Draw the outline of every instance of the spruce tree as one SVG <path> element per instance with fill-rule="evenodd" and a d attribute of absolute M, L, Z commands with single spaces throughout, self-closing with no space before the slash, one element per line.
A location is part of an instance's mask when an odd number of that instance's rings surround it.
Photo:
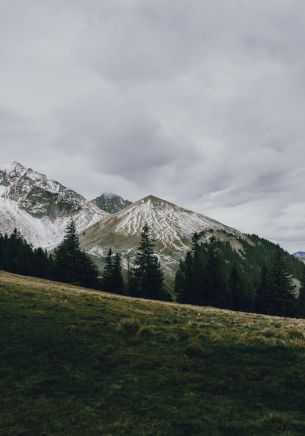
<path fill-rule="evenodd" d="M 158 259 L 154 253 L 154 241 L 151 239 L 149 226 L 145 224 L 142 230 L 140 243 L 139 245 L 134 263 L 134 267 L 132 271 L 130 280 L 132 284 L 133 288 L 132 294 L 146 298 L 158 299 L 166 297 L 165 296 L 163 285 L 163 276 L 160 264 Z M 131 287 L 129 283 L 129 288 Z"/>
<path fill-rule="evenodd" d="M 205 303 L 203 304 L 218 307 L 229 307 L 228 296 L 228 292 L 223 267 L 220 256 L 220 253 L 217 247 L 217 239 L 213 236 L 210 240 L 208 246 L 208 257 L 206 266 L 205 271 L 205 295 L 204 297 Z"/>
<path fill-rule="evenodd" d="M 268 267 L 264 264 L 261 269 L 260 277 L 260 281 L 256 292 L 255 301 L 255 311 L 258 313 L 267 314 L 272 312 L 272 307 L 273 303 L 271 298 L 269 286 L 270 284 Z"/>
<path fill-rule="evenodd" d="M 102 277 L 102 289 L 109 292 L 113 290 L 113 253 L 111 248 L 110 248 L 105 259 L 105 263 L 103 272 Z"/>
<path fill-rule="evenodd" d="M 124 283 L 122 273 L 121 261 L 121 257 L 119 253 L 117 253 L 114 258 L 112 265 L 112 291 L 116 293 L 120 293 L 123 294 L 124 292 Z"/>
<path fill-rule="evenodd" d="M 283 252 L 279 246 L 277 246 L 274 257 L 270 272 L 269 295 L 268 297 L 270 302 L 270 314 L 274 315 L 283 316 L 293 316 L 295 309 L 295 298 L 293 294 L 294 287 L 293 286 L 291 277 L 288 271 Z"/>
<path fill-rule="evenodd" d="M 90 257 L 83 251 L 80 248 L 78 236 L 76 230 L 75 224 L 72 220 L 67 227 L 66 233 L 64 239 L 55 251 L 54 260 L 54 275 L 56 279 L 62 281 L 78 285 L 95 288 L 99 286 L 98 271 Z"/>
<path fill-rule="evenodd" d="M 190 299 L 193 305 L 194 304 L 202 305 L 206 304 L 206 286 L 205 277 L 204 262 L 202 256 L 202 251 L 200 243 L 200 237 L 196 232 L 193 236 L 192 240 L 191 259 L 192 259 L 191 266 L 191 272 L 190 276 L 191 280 L 189 284 Z"/>
<path fill-rule="evenodd" d="M 233 310 L 237 310 L 240 311 L 244 309 L 245 307 L 245 297 L 242 286 L 240 275 L 236 265 L 233 265 L 230 276 L 229 281 L 229 286 L 231 302 L 231 306 Z"/>

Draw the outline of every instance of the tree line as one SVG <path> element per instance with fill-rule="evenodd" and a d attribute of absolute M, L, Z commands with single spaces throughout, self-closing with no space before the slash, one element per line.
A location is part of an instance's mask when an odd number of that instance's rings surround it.
<path fill-rule="evenodd" d="M 245 246 L 242 255 L 233 250 L 229 242 L 223 242 L 213 237 L 205 242 L 201 242 L 201 235 L 195 234 L 192 239 L 192 247 L 181 262 L 176 274 L 175 287 L 178 302 L 274 315 L 305 317 L 305 266 L 281 249 L 268 241 L 260 240 L 254 235 L 249 237 L 255 243 Z M 154 251 L 154 242 L 147 224 L 143 227 L 139 245 L 133 262 L 127 264 L 127 274 L 123 274 L 121 255 L 109 249 L 105 259 L 103 270 L 101 274 L 90 256 L 81 249 L 74 222 L 72 220 L 67 228 L 65 236 L 61 244 L 51 254 L 40 248 L 33 248 L 16 229 L 10 236 L 0 234 L 0 269 L 19 274 L 35 276 L 130 296 L 150 299 L 167 300 L 172 299 L 165 290 L 163 273 L 158 257 Z M 301 286 L 297 291 L 292 276 L 300 278 Z"/>
<path fill-rule="evenodd" d="M 10 236 L 0 234 L 0 269 L 18 274 L 35 276 L 101 290 L 138 297 L 156 299 L 170 299 L 164 288 L 164 281 L 160 263 L 154 252 L 154 242 L 151 236 L 149 227 L 145 225 L 142 230 L 140 243 L 132 266 L 128 268 L 127 278 L 125 282 L 122 271 L 121 258 L 119 253 L 114 254 L 110 248 L 106 257 L 102 275 L 90 256 L 81 249 L 75 224 L 72 220 L 67 228 L 65 236 L 62 242 L 52 254 L 40 248 L 33 248 L 16 229 Z"/>
<path fill-rule="evenodd" d="M 265 244 L 266 253 L 262 259 L 257 259 L 258 264 L 249 262 L 256 249 L 250 246 L 242 255 L 231 249 L 230 242 L 221 242 L 213 236 L 206 242 L 200 244 L 200 236 L 196 233 L 192 239 L 192 247 L 180 265 L 176 275 L 175 286 L 178 302 L 192 304 L 217 307 L 234 310 L 282 316 L 305 316 L 305 267 L 297 260 L 290 265 L 291 260 L 280 247 L 273 244 Z M 302 272 L 300 288 L 298 290 L 292 279 L 291 269 L 295 271 Z"/>

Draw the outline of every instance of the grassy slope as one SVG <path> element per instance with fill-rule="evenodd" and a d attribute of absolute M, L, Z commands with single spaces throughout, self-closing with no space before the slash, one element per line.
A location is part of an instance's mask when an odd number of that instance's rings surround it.
<path fill-rule="evenodd" d="M 0 276 L 0 434 L 9 435 L 98 435 L 212 435 L 223 434 L 236 435 L 305 434 L 305 354 L 304 321 L 290 320 L 201 308 L 184 307 L 173 304 L 136 300 L 83 290 L 67 285 L 3 273 Z"/>

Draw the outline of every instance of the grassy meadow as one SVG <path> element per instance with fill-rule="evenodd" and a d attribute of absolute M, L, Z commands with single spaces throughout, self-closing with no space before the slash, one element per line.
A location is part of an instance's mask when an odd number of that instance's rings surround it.
<path fill-rule="evenodd" d="M 194 435 L 305 435 L 305 321 L 264 316 L 135 299 L 82 289 L 68 285 L 0 272 L 0 435 Z"/>

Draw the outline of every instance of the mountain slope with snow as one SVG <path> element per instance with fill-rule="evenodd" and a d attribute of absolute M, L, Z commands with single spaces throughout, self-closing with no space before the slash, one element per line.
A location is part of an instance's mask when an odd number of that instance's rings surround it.
<path fill-rule="evenodd" d="M 67 225 L 72 217 L 79 232 L 108 215 L 79 194 L 57 182 L 49 179 L 43 174 L 39 173 L 14 161 L 11 165 L 0 165 L 0 233 L 10 233 L 16 228 L 20 231 L 27 241 L 31 242 L 34 246 L 40 246 L 45 248 L 57 245 L 62 240 Z"/>
<path fill-rule="evenodd" d="M 90 253 L 98 257 L 104 256 L 110 247 L 115 251 L 121 252 L 123 257 L 123 264 L 127 265 L 127 257 L 133 257 L 136 251 L 139 242 L 142 229 L 145 223 L 149 225 L 152 235 L 155 240 L 155 248 L 167 275 L 173 276 L 180 259 L 184 257 L 191 245 L 191 238 L 195 232 L 202 234 L 202 238 L 208 238 L 213 234 L 217 233 L 220 238 L 244 237 L 241 233 L 201 214 L 179 207 L 169 202 L 153 196 L 148 196 L 132 204 L 120 212 L 106 217 L 86 230 L 81 236 L 81 245 Z"/>

